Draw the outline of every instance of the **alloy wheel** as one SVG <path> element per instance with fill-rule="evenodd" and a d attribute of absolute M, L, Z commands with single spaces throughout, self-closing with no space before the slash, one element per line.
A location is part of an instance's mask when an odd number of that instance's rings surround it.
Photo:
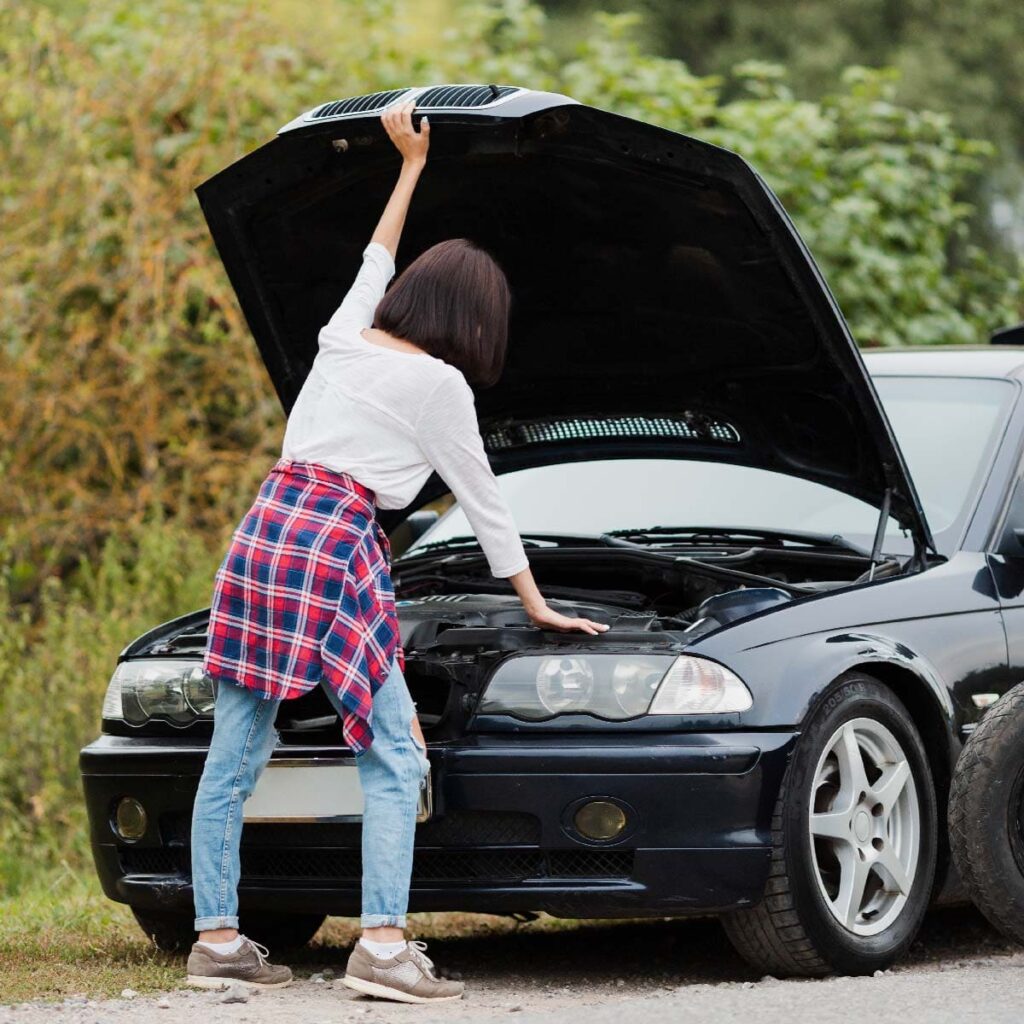
<path fill-rule="evenodd" d="M 857 718 L 840 725 L 825 746 L 814 773 L 809 820 L 813 859 L 819 891 L 835 920 L 854 935 L 869 936 L 885 930 L 901 914 L 911 891 L 918 864 L 921 841 L 921 819 L 915 782 L 906 754 L 891 730 L 872 718 Z"/>

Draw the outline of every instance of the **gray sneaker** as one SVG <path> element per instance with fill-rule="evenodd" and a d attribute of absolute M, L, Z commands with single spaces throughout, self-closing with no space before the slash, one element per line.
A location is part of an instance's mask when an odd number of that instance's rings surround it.
<path fill-rule="evenodd" d="M 187 963 L 187 980 L 190 985 L 203 988 L 218 989 L 233 983 L 257 989 L 280 988 L 290 985 L 292 981 L 292 972 L 288 967 L 266 963 L 269 949 L 242 935 L 242 944 L 234 953 L 220 954 L 197 942 L 193 944 Z"/>
<path fill-rule="evenodd" d="M 389 959 L 377 957 L 357 941 L 348 961 L 343 984 L 362 994 L 409 1003 L 423 1003 L 462 999 L 464 988 L 463 983 L 440 978 L 435 971 L 434 964 L 425 954 L 426 942 L 408 941 L 405 949 Z"/>

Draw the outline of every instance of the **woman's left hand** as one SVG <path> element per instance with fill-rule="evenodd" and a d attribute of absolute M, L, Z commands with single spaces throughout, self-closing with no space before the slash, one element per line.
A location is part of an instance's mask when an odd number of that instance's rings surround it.
<path fill-rule="evenodd" d="M 381 116 L 382 123 L 387 133 L 405 161 L 415 163 L 425 163 L 429 144 L 430 127 L 427 117 L 421 118 L 420 129 L 417 133 L 412 121 L 412 113 L 415 108 L 415 101 L 408 101 L 402 104 L 394 105 L 383 112 Z"/>

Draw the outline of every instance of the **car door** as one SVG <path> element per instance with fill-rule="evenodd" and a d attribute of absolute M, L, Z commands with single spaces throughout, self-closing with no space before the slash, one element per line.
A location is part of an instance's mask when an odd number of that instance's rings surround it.
<path fill-rule="evenodd" d="M 1005 690 L 1024 680 L 1024 467 L 1018 466 L 1002 515 L 995 525 L 992 545 L 988 559 L 1001 608 L 1006 635 L 1008 670 Z M 975 701 L 981 704 L 978 716 L 990 700 L 986 697 L 975 694 Z"/>

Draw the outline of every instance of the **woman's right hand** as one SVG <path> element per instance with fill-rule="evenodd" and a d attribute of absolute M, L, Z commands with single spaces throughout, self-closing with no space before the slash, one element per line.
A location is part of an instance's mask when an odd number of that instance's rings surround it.
<path fill-rule="evenodd" d="M 574 618 L 558 613 L 546 605 L 528 612 L 530 618 L 534 625 L 544 629 L 550 629 L 566 632 L 578 630 L 591 635 L 596 635 L 608 630 L 608 625 L 584 618 Z"/>
<path fill-rule="evenodd" d="M 415 108 L 415 102 L 410 100 L 404 103 L 392 105 L 382 113 L 381 118 L 383 126 L 405 162 L 421 164 L 425 163 L 429 146 L 430 126 L 426 115 L 421 120 L 420 129 L 417 133 L 412 121 L 412 113 Z"/>
<path fill-rule="evenodd" d="M 610 626 L 586 618 L 565 616 L 549 607 L 540 592 L 533 577 L 531 569 L 528 567 L 508 578 L 521 601 L 528 616 L 533 624 L 541 628 L 567 632 L 578 630 L 591 635 L 597 635 L 608 630 Z"/>

